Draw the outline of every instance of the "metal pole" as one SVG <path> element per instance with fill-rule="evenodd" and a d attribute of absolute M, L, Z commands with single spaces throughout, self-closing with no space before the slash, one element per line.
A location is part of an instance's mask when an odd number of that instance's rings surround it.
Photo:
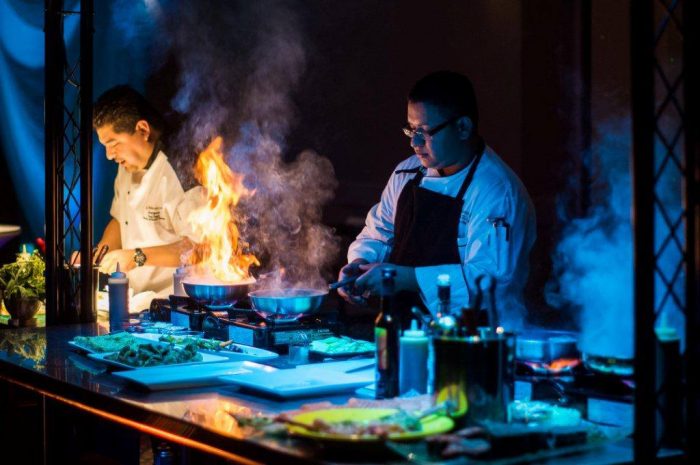
<path fill-rule="evenodd" d="M 592 161 L 592 100 L 591 95 L 592 65 L 591 61 L 592 51 L 592 0 L 582 0 L 580 9 L 581 39 L 581 96 L 580 103 L 581 107 L 582 153 L 580 183 L 579 210 L 578 214 L 585 216 L 588 212 L 591 202 L 591 196 L 590 187 L 592 183 L 591 171 Z"/>
<path fill-rule="evenodd" d="M 57 174 L 63 155 L 63 82 L 61 56 L 61 49 L 63 41 L 61 22 L 62 0 L 45 0 L 45 88 L 44 111 L 45 137 L 45 206 L 46 250 L 46 325 L 56 324 L 60 321 L 59 290 L 60 263 L 58 252 L 59 229 L 62 225 L 61 197 L 63 192 Z"/>
<path fill-rule="evenodd" d="M 96 315 L 93 311 L 95 291 L 92 277 L 91 254 L 93 239 L 92 202 L 92 134 L 93 52 L 93 23 L 94 9 L 93 0 L 81 0 L 80 13 L 80 159 L 80 215 L 81 221 L 80 238 L 82 263 L 86 266 L 81 266 L 80 275 L 80 321 L 85 322 L 96 322 Z"/>
<path fill-rule="evenodd" d="M 688 463 L 697 463 L 700 458 L 700 445 L 691 435 L 700 429 L 700 379 L 697 368 L 700 364 L 700 234 L 700 204 L 698 200 L 700 179 L 700 94 L 697 87 L 700 77 L 698 70 L 698 57 L 700 53 L 700 35 L 697 30 L 700 25 L 698 21 L 700 10 L 696 1 L 684 1 L 683 6 L 683 33 L 684 99 L 685 119 L 684 124 L 686 169 L 685 174 L 685 209 L 688 216 L 685 222 L 686 252 L 686 347 L 685 356 L 686 392 L 686 444 Z"/>
<path fill-rule="evenodd" d="M 655 121 L 654 116 L 655 104 L 653 67 L 654 55 L 653 6 L 651 0 L 637 0 L 630 3 L 631 20 L 632 122 L 632 161 L 634 256 L 635 359 L 635 412 L 634 457 L 636 463 L 650 463 L 656 461 L 656 440 L 655 421 L 656 405 L 655 372 L 656 367 L 654 325 L 654 188 L 654 139 Z"/>

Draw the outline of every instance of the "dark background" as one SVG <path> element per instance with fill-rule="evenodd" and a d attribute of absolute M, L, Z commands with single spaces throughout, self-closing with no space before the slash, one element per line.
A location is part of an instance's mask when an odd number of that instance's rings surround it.
<path fill-rule="evenodd" d="M 340 186 L 333 201 L 326 208 L 325 219 L 342 237 L 345 245 L 359 232 L 368 208 L 376 202 L 393 167 L 412 152 L 400 128 L 405 122 L 405 95 L 415 80 L 434 70 L 450 69 L 468 74 L 474 83 L 480 108 L 480 129 L 486 140 L 521 177 L 535 204 L 538 217 L 538 240 L 532 256 L 532 275 L 528 301 L 544 322 L 549 316 L 540 295 L 551 269 L 550 255 L 561 227 L 556 213 L 559 205 L 575 215 L 584 213 L 589 200 L 584 150 L 599 120 L 628 111 L 628 2 L 478 0 L 464 1 L 383 1 L 375 0 L 294 2 L 305 30 L 308 64 L 300 85 L 293 97 L 297 113 L 288 142 L 289 157 L 309 147 L 332 160 Z M 0 163 L 0 222 L 26 225 L 25 213 L 14 207 L 22 188 L 10 182 L 4 156 Z M 146 86 L 148 96 L 163 108 L 176 88 L 175 77 L 166 66 L 153 73 Z M 109 205 L 95 205 L 96 235 L 101 234 Z M 2 262 L 8 261 L 20 243 L 19 238 L 0 252 Z"/>

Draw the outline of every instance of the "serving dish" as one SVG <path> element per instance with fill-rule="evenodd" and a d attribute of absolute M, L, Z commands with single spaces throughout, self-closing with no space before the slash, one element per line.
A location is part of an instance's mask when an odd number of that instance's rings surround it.
<path fill-rule="evenodd" d="M 130 365 L 116 360 L 112 360 L 106 357 L 116 353 L 115 351 L 110 353 L 92 353 L 88 354 L 88 357 L 115 367 L 133 370 L 137 370 L 157 367 L 155 366 L 143 367 Z M 167 364 L 156 366 L 178 367 L 224 361 L 229 360 L 225 357 L 208 353 L 200 353 L 202 358 L 201 360 Z"/>
<path fill-rule="evenodd" d="M 246 345 L 234 343 L 232 342 L 222 347 L 218 350 L 199 348 L 199 352 L 203 354 L 206 353 L 225 357 L 231 361 L 248 361 L 260 362 L 270 360 L 279 357 L 277 353 L 270 351 Z M 135 335 L 136 339 L 139 339 L 150 342 L 154 342 L 169 343 L 166 341 L 161 341 L 160 338 L 164 336 L 173 339 L 173 343 L 177 345 L 184 345 L 177 342 L 178 338 L 186 339 L 178 334 L 163 335 L 163 334 L 144 333 Z M 201 338 L 202 340 L 220 342 L 212 339 Z"/>
<path fill-rule="evenodd" d="M 353 443 L 376 442 L 388 439 L 394 441 L 410 441 L 419 439 L 429 436 L 448 432 L 455 426 L 452 419 L 443 415 L 431 415 L 420 420 L 421 429 L 417 431 L 408 431 L 389 434 L 386 438 L 375 435 L 342 434 L 321 432 L 307 429 L 301 426 L 290 425 L 288 428 L 291 434 L 320 440 L 349 442 Z M 367 422 L 376 421 L 393 415 L 400 412 L 396 409 L 378 408 L 337 408 L 304 412 L 291 418 L 295 422 L 311 425 L 318 420 L 328 424 L 347 422 Z"/>

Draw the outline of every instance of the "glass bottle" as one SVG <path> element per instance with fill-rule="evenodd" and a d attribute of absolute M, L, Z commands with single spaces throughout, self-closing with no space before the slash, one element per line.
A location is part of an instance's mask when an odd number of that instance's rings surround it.
<path fill-rule="evenodd" d="M 375 323 L 376 362 L 375 375 L 375 395 L 376 399 L 393 398 L 399 394 L 399 341 L 401 325 L 394 303 L 394 281 L 396 274 L 396 270 L 392 268 L 385 268 L 381 270 L 382 282 L 380 298 L 380 312 L 377 317 Z"/>

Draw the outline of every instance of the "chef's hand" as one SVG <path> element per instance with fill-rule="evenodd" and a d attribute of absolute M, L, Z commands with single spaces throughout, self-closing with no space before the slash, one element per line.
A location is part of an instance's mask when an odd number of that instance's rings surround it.
<path fill-rule="evenodd" d="M 396 292 L 401 291 L 419 291 L 415 273 L 415 268 L 406 266 L 402 266 L 385 263 L 372 263 L 370 264 L 363 264 L 358 267 L 365 273 L 357 279 L 355 283 L 355 288 L 364 293 L 368 292 L 372 294 L 380 295 L 382 287 L 382 269 L 388 268 L 392 268 L 396 270 L 396 275 L 394 279 L 394 287 Z"/>
<path fill-rule="evenodd" d="M 362 296 L 362 292 L 358 292 L 353 283 L 337 289 L 338 294 L 347 302 L 356 305 L 362 305 L 366 304 L 366 298 Z M 357 259 L 352 262 L 344 266 L 339 272 L 338 281 L 344 280 L 348 278 L 361 275 L 363 272 L 360 268 L 361 265 L 369 263 L 363 259 Z"/>
<path fill-rule="evenodd" d="M 125 272 L 129 271 L 136 267 L 136 264 L 133 259 L 134 254 L 134 250 L 128 249 L 117 249 L 107 253 L 100 264 L 100 272 L 110 274 L 116 270 L 117 263 L 119 263 L 120 271 Z"/>

